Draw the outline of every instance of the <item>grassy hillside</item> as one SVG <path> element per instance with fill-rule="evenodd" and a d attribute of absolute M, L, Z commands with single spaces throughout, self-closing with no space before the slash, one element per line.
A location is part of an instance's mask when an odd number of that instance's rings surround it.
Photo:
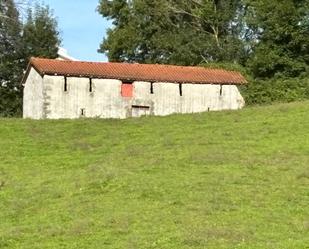
<path fill-rule="evenodd" d="M 152 248 L 159 249 L 202 248 L 225 249 L 236 248 L 309 248 L 309 102 L 257 107 L 235 112 L 224 112 L 122 120 L 37 121 L 12 119 L 0 119 L 0 248 L 102 248 L 137 249 Z"/>

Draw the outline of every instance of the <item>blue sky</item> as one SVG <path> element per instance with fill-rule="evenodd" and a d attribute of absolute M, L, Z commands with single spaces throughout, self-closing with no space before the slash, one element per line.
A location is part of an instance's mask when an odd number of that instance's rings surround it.
<path fill-rule="evenodd" d="M 44 3 L 50 6 L 50 8 L 54 10 L 54 14 L 58 21 L 58 25 L 61 32 L 62 42 L 62 47 L 68 50 L 68 54 L 76 59 L 90 61 L 107 61 L 106 56 L 96 52 L 100 44 L 106 34 L 106 30 L 111 24 L 96 12 L 96 8 L 100 0 L 43 0 Z"/>

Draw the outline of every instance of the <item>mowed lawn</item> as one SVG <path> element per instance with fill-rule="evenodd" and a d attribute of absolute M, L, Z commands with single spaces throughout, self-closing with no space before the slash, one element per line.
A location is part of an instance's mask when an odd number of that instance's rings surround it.
<path fill-rule="evenodd" d="M 148 117 L 124 120 L 100 120 L 96 119 L 48 121 L 39 121 L 15 119 L 0 119 L 0 248 L 44 249 L 51 248 L 97 248 L 142 249 L 146 248 L 163 249 L 204 248 L 218 249 L 243 248 L 259 248 L 298 249 L 309 248 L 309 102 L 303 102 L 262 107 L 247 108 L 241 111 L 216 112 L 190 115 L 174 115 L 166 117 Z"/>

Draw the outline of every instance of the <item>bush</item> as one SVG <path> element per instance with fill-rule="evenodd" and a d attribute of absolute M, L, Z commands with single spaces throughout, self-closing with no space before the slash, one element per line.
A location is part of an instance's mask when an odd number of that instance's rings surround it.
<path fill-rule="evenodd" d="M 262 104 L 269 104 L 273 102 L 287 102 L 298 101 L 302 100 L 309 99 L 309 77 L 301 77 L 297 78 L 275 78 L 267 80 L 257 80 L 251 81 L 248 85 L 240 87 L 240 89 L 246 101 L 247 105 Z"/>

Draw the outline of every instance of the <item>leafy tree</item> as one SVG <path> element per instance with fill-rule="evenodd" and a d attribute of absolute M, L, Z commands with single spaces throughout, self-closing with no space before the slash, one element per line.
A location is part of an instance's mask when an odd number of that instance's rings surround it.
<path fill-rule="evenodd" d="M 0 116 L 17 116 L 21 114 L 22 108 L 22 91 L 21 80 L 25 69 L 31 56 L 37 56 L 49 58 L 53 58 L 57 57 L 58 44 L 60 44 L 59 33 L 57 30 L 57 23 L 47 6 L 41 6 L 37 5 L 34 10 L 28 9 L 28 14 L 26 22 L 22 24 L 19 19 L 19 13 L 13 0 L 5 0 L 0 2 Z"/>
<path fill-rule="evenodd" d="M 30 57 L 56 58 L 57 56 L 58 48 L 60 44 L 59 33 L 57 26 L 57 22 L 53 15 L 48 6 L 44 6 L 36 5 L 34 10 L 28 9 L 27 19 L 23 27 L 22 43 L 23 43 L 24 58 L 27 64 Z"/>
<path fill-rule="evenodd" d="M 192 1 L 185 1 L 172 3 L 170 9 L 175 13 L 191 16 L 190 24 L 191 28 L 205 34 L 205 40 L 203 40 L 204 46 L 200 47 L 203 49 L 203 57 L 210 61 L 219 62 L 240 62 L 246 55 L 244 44 L 241 36 L 244 25 L 243 26 L 244 10 L 244 6 L 241 1 L 237 0 L 196 0 Z"/>
<path fill-rule="evenodd" d="M 245 50 L 242 42 L 240 38 L 240 32 L 239 25 L 242 20 L 242 6 L 239 0 L 196 0 L 192 1 L 160 0 L 155 1 L 147 0 L 134 0 L 130 1 L 122 0 L 101 0 L 98 9 L 103 16 L 113 21 L 114 27 L 108 31 L 108 37 L 104 39 L 99 51 L 107 54 L 111 61 L 128 61 L 152 63 L 164 63 L 188 65 L 194 65 L 206 62 L 231 61 L 229 62 L 240 61 L 245 55 Z"/>
<path fill-rule="evenodd" d="M 20 82 L 22 73 L 20 53 L 21 51 L 21 32 L 22 26 L 19 20 L 19 15 L 13 0 L 5 0 L 0 2 L 0 115 L 2 116 L 13 115 L 13 114 L 21 111 L 20 105 L 21 93 Z"/>
<path fill-rule="evenodd" d="M 256 44 L 253 50 L 252 57 L 248 65 L 255 77 L 260 78 L 271 78 L 275 76 L 288 77 L 296 77 L 308 71 L 309 57 L 309 7 L 308 0 L 287 0 L 283 1 L 275 0 L 264 0 L 262 1 L 249 1 L 249 14 L 247 18 L 249 25 L 256 34 Z"/>

